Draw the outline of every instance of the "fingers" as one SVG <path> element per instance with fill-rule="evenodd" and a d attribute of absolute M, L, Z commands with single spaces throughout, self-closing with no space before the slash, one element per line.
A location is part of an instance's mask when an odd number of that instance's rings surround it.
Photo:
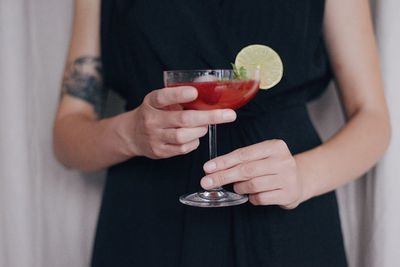
<path fill-rule="evenodd" d="M 148 100 L 149 105 L 155 108 L 160 109 L 171 105 L 190 102 L 196 99 L 198 95 L 197 91 L 194 87 L 186 86 L 175 87 L 165 88 L 153 91 L 146 96 Z"/>
<path fill-rule="evenodd" d="M 272 155 L 278 155 L 282 153 L 287 152 L 288 148 L 285 142 L 281 140 L 269 140 L 242 148 L 236 150 L 230 153 L 216 158 L 204 164 L 204 171 L 207 173 L 211 173 L 230 168 L 239 164 L 246 162 L 258 160 L 266 158 Z"/>
<path fill-rule="evenodd" d="M 162 135 L 161 140 L 166 143 L 169 144 L 180 145 L 193 141 L 202 137 L 206 135 L 209 128 L 205 127 L 198 127 L 196 128 L 184 128 L 172 129 L 174 128 L 168 129 L 162 129 Z"/>
<path fill-rule="evenodd" d="M 231 122 L 236 119 L 236 114 L 233 110 L 229 109 L 219 109 L 221 110 L 199 111 L 195 110 L 173 111 L 168 111 L 163 122 L 163 126 L 166 128 L 174 127 L 193 128 L 213 124 L 218 124 Z"/>
<path fill-rule="evenodd" d="M 157 159 L 173 157 L 175 156 L 187 154 L 197 149 L 200 143 L 198 139 L 195 140 L 181 145 L 178 145 L 164 144 L 157 146 L 154 150 L 153 148 L 152 154 L 154 155 L 153 159 Z"/>
<path fill-rule="evenodd" d="M 164 148 L 168 150 L 168 154 L 174 156 L 190 153 L 198 147 L 200 143 L 198 139 L 195 140 L 181 145 L 172 145 L 166 144 Z"/>
<path fill-rule="evenodd" d="M 250 162 L 245 163 L 241 164 L 229 169 L 216 172 L 209 174 L 201 180 L 201 184 L 205 189 L 209 189 L 221 186 L 228 184 L 249 180 L 255 177 L 272 175 L 276 174 L 279 168 L 278 162 L 271 158 L 266 158 L 266 159 Z"/>
<path fill-rule="evenodd" d="M 235 192 L 242 194 L 249 194 L 250 202 L 256 205 L 278 205 L 286 209 L 292 209 L 296 207 L 305 199 L 304 195 L 304 184 L 299 176 L 295 159 L 284 141 L 280 140 L 270 140 L 247 147 L 239 149 L 231 153 L 212 160 L 205 164 L 204 169 L 208 175 L 201 180 L 201 184 L 204 189 L 210 189 L 233 183 Z"/>
<path fill-rule="evenodd" d="M 287 205 L 291 203 L 286 203 L 285 198 L 284 192 L 281 190 L 274 190 L 272 191 L 264 192 L 256 194 L 249 195 L 249 201 L 254 205 Z"/>
<path fill-rule="evenodd" d="M 250 180 L 242 182 L 235 183 L 234 186 L 234 191 L 239 194 L 253 194 L 262 192 L 266 191 L 270 191 L 274 190 L 281 189 L 282 185 L 280 180 L 278 176 L 276 175 L 271 175 L 269 176 L 265 176 L 254 178 Z"/>
<path fill-rule="evenodd" d="M 185 128 L 193 128 L 213 124 L 218 124 L 231 122 L 236 119 L 236 114 L 233 110 L 229 109 L 203 111 L 195 110 L 180 110 L 177 107 L 179 103 L 191 102 L 197 98 L 198 94 L 197 90 L 193 87 L 185 86 L 173 87 L 153 91 L 146 96 L 146 100 L 149 106 L 156 109 L 163 109 L 158 111 L 154 110 L 148 116 L 154 125 L 155 120 L 159 126 L 163 128 L 176 128 L 180 127 Z"/>
<path fill-rule="evenodd" d="M 300 203 L 298 200 L 294 200 L 287 194 L 283 190 L 277 189 L 279 190 L 275 190 L 264 192 L 249 195 L 249 201 L 254 205 L 279 205 L 281 208 L 286 209 L 293 209 L 297 207 Z"/>

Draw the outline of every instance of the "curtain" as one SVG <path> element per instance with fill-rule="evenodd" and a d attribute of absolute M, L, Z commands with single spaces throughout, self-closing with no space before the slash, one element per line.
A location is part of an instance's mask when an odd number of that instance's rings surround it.
<path fill-rule="evenodd" d="M 58 103 L 61 78 L 70 35 L 73 0 L 0 0 L 0 267 L 11 267 L 83 267 L 89 265 L 90 256 L 102 189 L 104 173 L 84 174 L 63 168 L 53 157 L 51 140 L 53 119 Z M 398 206 L 399 196 L 395 190 L 400 187 L 400 167 L 398 163 L 400 135 L 400 108 L 398 104 L 400 82 L 397 78 L 400 41 L 399 13 L 400 4 L 398 0 L 375 0 L 376 25 L 382 59 L 382 65 L 393 126 L 392 144 L 382 161 L 365 177 L 343 188 L 338 191 L 345 243 L 350 265 L 354 267 L 382 267 L 400 266 L 400 260 L 397 255 L 400 244 L 400 215 Z M 312 117 L 323 138 L 327 138 L 342 125 L 343 120 L 333 85 L 321 99 L 310 105 Z"/>
<path fill-rule="evenodd" d="M 384 79 L 386 86 L 386 91 L 392 124 L 392 142 L 385 156 L 376 169 L 374 175 L 375 180 L 374 187 L 370 187 L 373 199 L 373 214 L 371 215 L 372 227 L 370 236 L 372 254 L 370 260 L 372 266 L 400 266 L 400 260 L 398 256 L 400 245 L 400 212 L 399 203 L 400 197 L 397 191 L 400 186 L 400 163 L 399 159 L 400 155 L 400 107 L 399 103 L 400 95 L 400 81 L 399 77 L 400 71 L 400 54 L 399 50 L 400 44 L 400 2 L 396 0 L 377 1 L 377 25 L 378 37 L 382 58 L 382 68 Z"/>
<path fill-rule="evenodd" d="M 64 61 L 69 40 L 73 1 L 19 0 L 0 0 L 0 267 L 39 267 L 66 266 L 83 267 L 88 265 L 99 204 L 102 180 L 101 174 L 86 175 L 64 169 L 53 157 L 51 140 L 52 124 L 58 101 Z"/>

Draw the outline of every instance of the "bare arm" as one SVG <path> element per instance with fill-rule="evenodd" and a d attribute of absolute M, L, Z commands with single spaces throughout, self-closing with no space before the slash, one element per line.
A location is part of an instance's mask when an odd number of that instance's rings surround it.
<path fill-rule="evenodd" d="M 88 170 L 94 170 L 101 166 L 126 159 L 129 153 L 124 148 L 113 130 L 118 124 L 118 118 L 99 121 L 97 119 L 101 110 L 104 91 L 102 85 L 101 62 L 99 55 L 99 26 L 100 4 L 99 0 L 90 1 L 76 1 L 71 42 L 65 70 L 62 96 L 55 122 L 54 133 L 54 147 L 56 155 L 61 162 L 68 166 Z M 102 140 L 109 140 L 107 143 Z M 104 155 L 99 158 L 99 154 Z"/>
<path fill-rule="evenodd" d="M 355 179 L 364 173 L 376 163 L 384 152 L 388 145 L 390 137 L 390 126 L 388 113 L 384 95 L 377 51 L 370 15 L 369 4 L 367 0 L 327 0 L 324 24 L 324 35 L 338 86 L 348 119 L 347 124 L 340 131 L 324 144 L 293 157 L 283 140 L 271 140 L 236 150 L 229 154 L 217 158 L 205 164 L 204 168 L 208 175 L 202 179 L 201 183 L 204 188 L 212 188 L 233 182 L 236 193 L 248 194 L 251 202 L 256 205 L 279 205 L 285 208 L 294 208 L 300 203 L 310 198 L 333 190 Z"/>
<path fill-rule="evenodd" d="M 353 180 L 363 174 L 378 161 L 389 144 L 390 136 L 390 127 L 388 111 L 384 95 L 383 84 L 380 71 L 380 66 L 370 13 L 368 0 L 327 0 L 324 28 L 325 38 L 338 87 L 348 120 L 347 125 L 323 145 L 296 157 L 300 172 L 305 182 L 309 197 L 327 192 Z"/>

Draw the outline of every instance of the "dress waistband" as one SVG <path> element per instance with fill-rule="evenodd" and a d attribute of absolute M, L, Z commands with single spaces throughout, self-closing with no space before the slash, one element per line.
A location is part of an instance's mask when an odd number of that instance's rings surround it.
<path fill-rule="evenodd" d="M 290 88 L 279 88 L 267 90 L 260 90 L 254 99 L 241 108 L 236 111 L 239 117 L 257 117 L 261 115 L 264 116 L 268 113 L 274 113 L 281 110 L 288 109 L 292 107 L 304 106 L 308 102 L 316 98 L 324 92 L 330 80 L 330 77 L 326 76 L 319 79 L 297 86 Z M 137 107 L 133 104 L 138 100 L 128 98 L 125 108 L 127 110 L 131 110 Z"/>
<path fill-rule="evenodd" d="M 305 106 L 308 102 L 316 98 L 322 94 L 325 90 L 330 79 L 319 79 L 297 87 L 285 90 L 284 92 L 274 92 L 273 89 L 270 91 L 266 91 L 260 90 L 257 96 L 246 105 L 237 111 L 238 117 L 256 117 L 261 115 L 264 116 L 268 113 L 275 113 L 280 111 L 289 109 L 301 106 Z"/>

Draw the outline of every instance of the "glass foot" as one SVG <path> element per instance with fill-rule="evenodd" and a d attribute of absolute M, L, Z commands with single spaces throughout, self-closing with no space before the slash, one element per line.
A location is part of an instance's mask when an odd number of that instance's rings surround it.
<path fill-rule="evenodd" d="M 248 201 L 248 197 L 245 195 L 241 195 L 224 190 L 219 190 L 217 191 L 205 191 L 184 195 L 179 198 L 180 202 L 187 205 L 197 207 L 223 207 L 239 205 L 244 203 Z"/>

